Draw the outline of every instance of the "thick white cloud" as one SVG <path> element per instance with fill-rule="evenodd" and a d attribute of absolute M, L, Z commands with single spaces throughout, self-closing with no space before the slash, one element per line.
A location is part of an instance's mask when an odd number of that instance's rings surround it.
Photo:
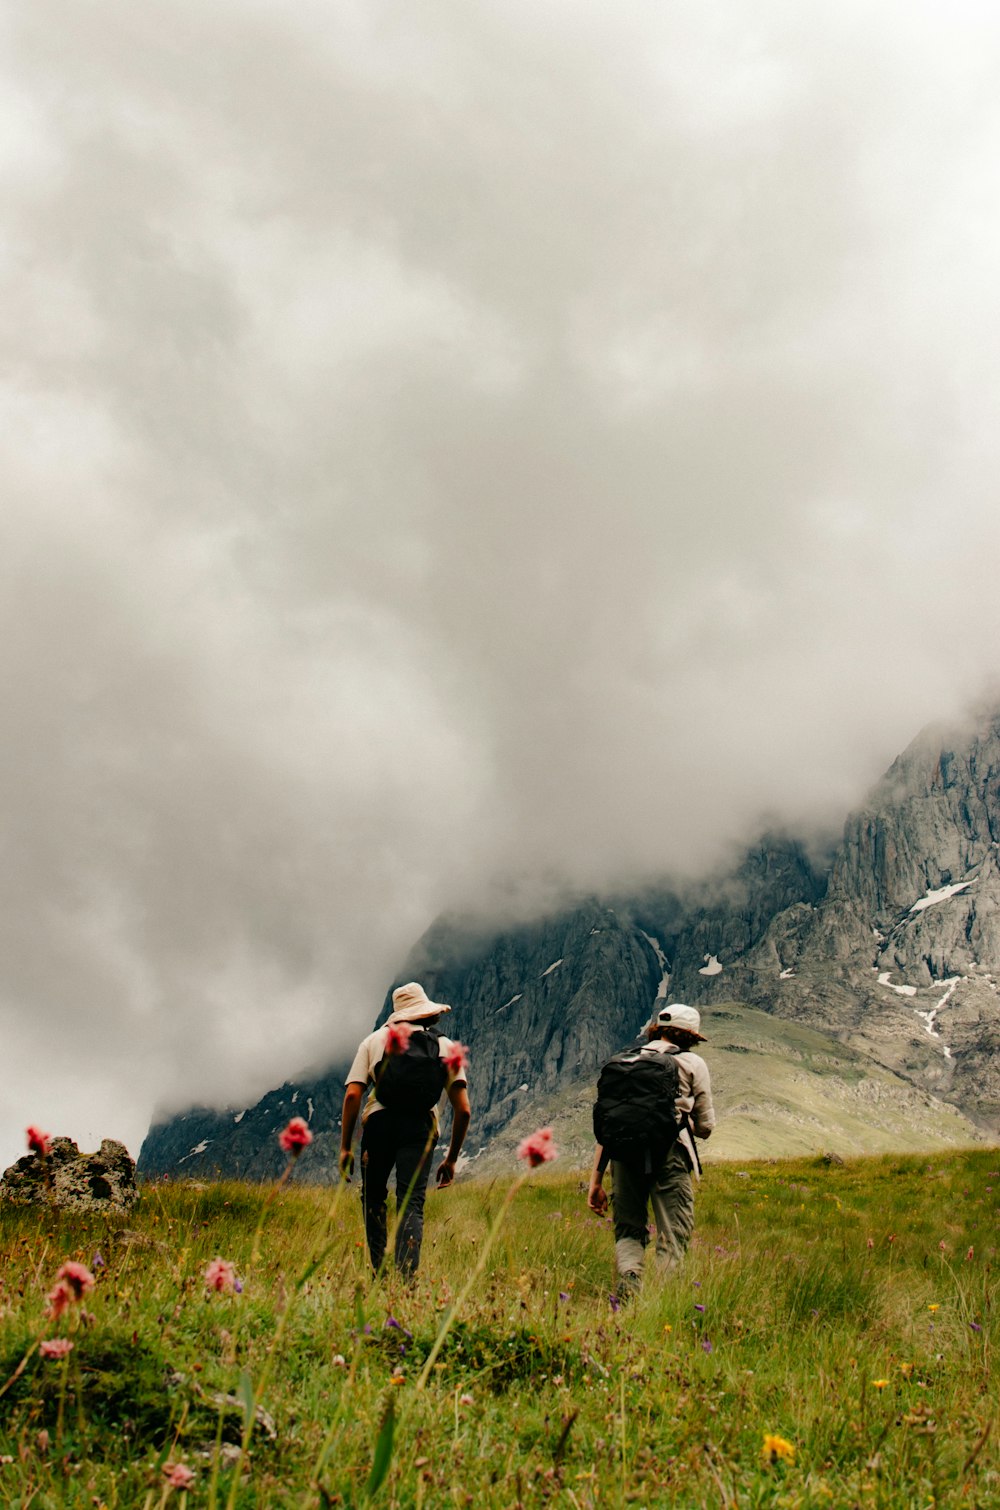
<path fill-rule="evenodd" d="M 28 1119 L 85 1140 L 119 1134 L 136 1150 L 153 1104 L 256 1095 L 287 1073 L 345 1049 L 369 1022 L 408 945 L 434 913 L 515 869 L 586 885 L 705 865 L 768 813 L 807 824 L 837 817 L 926 719 L 953 713 L 997 675 L 997 308 L 1000 18 L 985 4 L 660 4 L 274 5 L 266 2 L 34 4 L 7 13 L 0 141 L 4 500 L 0 521 L 0 691 L 3 695 L 0 1004 L 8 1060 L 0 1132 L 13 1158 Z"/>

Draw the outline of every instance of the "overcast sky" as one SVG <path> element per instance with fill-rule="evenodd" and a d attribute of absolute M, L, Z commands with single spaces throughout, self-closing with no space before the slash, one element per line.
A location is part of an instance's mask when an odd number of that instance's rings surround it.
<path fill-rule="evenodd" d="M 1000 195 L 1000 12 L 973 0 L 680 0 L 470 0 L 422 5 L 278 0 L 35 0 L 3 10 L 0 103 L 3 460 L 0 523 L 0 691 L 3 696 L 0 999 L 3 1165 L 20 1154 L 28 1120 L 89 1145 L 116 1135 L 136 1154 L 154 1106 L 252 1099 L 304 1065 L 342 1052 L 367 1030 L 409 946 L 435 914 L 514 870 L 591 886 L 706 865 L 769 814 L 810 826 L 837 820 L 926 721 L 958 711 L 998 674 Z"/>

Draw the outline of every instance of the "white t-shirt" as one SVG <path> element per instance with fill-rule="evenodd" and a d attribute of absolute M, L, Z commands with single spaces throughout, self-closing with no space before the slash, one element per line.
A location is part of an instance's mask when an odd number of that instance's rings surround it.
<path fill-rule="evenodd" d="M 385 1047 L 389 1024 L 384 1024 L 361 1041 L 346 1079 L 346 1084 L 356 1083 L 372 1087 L 362 1113 L 362 1123 L 371 1113 L 386 1109 L 376 1100 L 374 1088 L 374 1071 L 385 1055 Z M 455 1086 L 464 1086 L 466 1082 L 465 1074 L 456 1075 L 449 1071 L 446 1083 L 445 1094 Z M 439 1034 L 440 1055 L 443 1061 L 455 1044 L 447 1037 Z M 412 1022 L 408 1026 L 415 1031 L 424 1031 L 424 1025 Z M 431 1114 L 437 1124 L 437 1108 Z"/>

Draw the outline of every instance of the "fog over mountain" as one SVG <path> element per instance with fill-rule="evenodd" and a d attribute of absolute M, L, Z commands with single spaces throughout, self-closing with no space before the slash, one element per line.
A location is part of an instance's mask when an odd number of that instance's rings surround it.
<path fill-rule="evenodd" d="M 437 913 L 516 875 L 545 892 L 703 871 L 767 820 L 822 831 L 845 813 L 928 719 L 951 718 L 998 685 L 998 254 L 1000 250 L 1000 14 L 980 3 L 639 3 L 297 4 L 33 0 L 4 14 L 0 108 L 3 456 L 0 460 L 0 693 L 3 697 L 0 1012 L 5 1054 L 0 1153 L 17 1156 L 27 1120 L 88 1143 L 117 1135 L 136 1152 L 153 1107 L 256 1098 L 286 1075 L 335 1057 L 369 1026 L 408 948 Z"/>

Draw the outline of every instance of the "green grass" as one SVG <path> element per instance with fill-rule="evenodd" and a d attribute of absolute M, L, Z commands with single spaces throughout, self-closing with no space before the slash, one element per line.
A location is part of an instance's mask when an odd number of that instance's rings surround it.
<path fill-rule="evenodd" d="M 451 1306 L 478 1263 L 513 1178 L 469 1182 L 429 1197 L 422 1275 L 410 1291 L 391 1273 L 372 1285 L 366 1270 L 356 1186 L 340 1193 L 299 1187 L 275 1192 L 228 1184 L 148 1186 L 130 1216 L 111 1221 L 1 1207 L 0 1503 L 20 1506 L 141 1507 L 183 1503 L 183 1492 L 166 1486 L 164 1464 L 183 1462 L 196 1472 L 188 1506 L 604 1506 L 1000 1506 L 995 1339 L 997 1150 L 861 1159 L 830 1167 L 818 1159 L 712 1165 L 697 1194 L 697 1234 L 683 1272 L 659 1282 L 652 1270 L 638 1303 L 617 1315 L 610 1304 L 612 1232 L 585 1209 L 584 1176 L 552 1166 L 519 1187 L 422 1390 L 416 1384 Z M 80 1315 L 45 1321 L 45 1297 L 64 1258 L 91 1263 L 97 1250 L 105 1261 Z M 216 1254 L 235 1262 L 242 1294 L 207 1293 L 202 1272 Z M 59 1334 L 76 1343 L 66 1362 L 41 1360 L 36 1343 Z M 762 1462 L 765 1432 L 791 1443 L 795 1461 Z"/>

